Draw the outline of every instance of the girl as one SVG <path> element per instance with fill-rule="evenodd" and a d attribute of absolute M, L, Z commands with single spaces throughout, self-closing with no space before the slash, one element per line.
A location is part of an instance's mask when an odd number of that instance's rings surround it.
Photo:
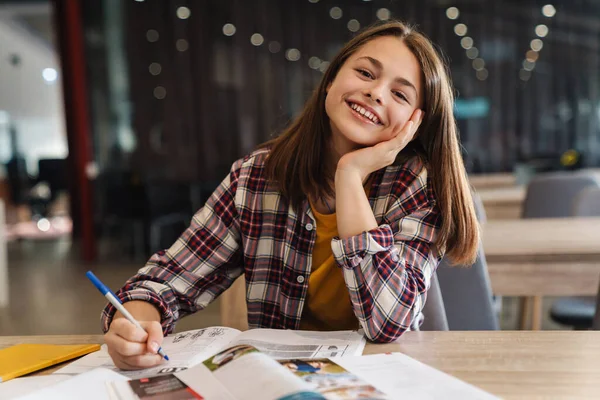
<path fill-rule="evenodd" d="M 474 262 L 479 233 L 461 154 L 453 112 L 453 94 L 450 80 L 441 58 L 426 37 L 400 22 L 388 22 L 365 30 L 350 41 L 332 61 L 321 82 L 297 119 L 279 136 L 237 162 L 176 243 L 169 250 L 159 252 L 116 294 L 149 333 L 141 332 L 107 305 L 102 317 L 108 351 L 118 367 L 126 369 L 150 367 L 162 361 L 156 350 L 179 318 L 204 308 L 232 284 L 241 274 L 245 274 L 249 326 L 286 329 L 355 329 L 362 326 L 369 341 L 392 342 L 418 320 L 434 270 L 443 256 L 460 265 Z"/>

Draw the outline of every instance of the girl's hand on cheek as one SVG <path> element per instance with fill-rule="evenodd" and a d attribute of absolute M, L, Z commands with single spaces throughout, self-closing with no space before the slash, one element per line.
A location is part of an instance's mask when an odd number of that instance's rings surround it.
<path fill-rule="evenodd" d="M 393 126 L 388 129 L 392 129 L 391 139 L 372 146 L 353 151 L 342 156 L 337 165 L 337 173 L 358 173 L 363 181 L 371 173 L 392 164 L 398 154 L 414 137 L 422 121 L 424 114 L 422 110 L 418 109 L 413 112 L 410 119 L 403 127 L 399 125 Z"/>

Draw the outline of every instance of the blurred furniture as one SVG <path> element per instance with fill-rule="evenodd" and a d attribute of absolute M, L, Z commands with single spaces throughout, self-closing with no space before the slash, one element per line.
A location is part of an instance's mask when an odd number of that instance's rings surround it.
<path fill-rule="evenodd" d="M 427 292 L 426 301 L 423 307 L 422 311 L 424 318 L 422 325 L 420 326 L 420 330 L 427 331 L 445 331 L 449 330 L 448 322 L 444 305 L 444 301 L 441 289 L 438 281 L 437 274 L 434 273 L 431 280 L 430 287 Z"/>
<path fill-rule="evenodd" d="M 582 171 L 577 172 L 566 172 L 552 173 L 536 175 L 531 181 L 527 187 L 522 216 L 524 218 L 552 218 L 571 217 L 576 198 L 586 187 L 598 187 L 598 181 L 595 175 Z"/>
<path fill-rule="evenodd" d="M 574 327 L 574 329 L 589 329 L 592 325 L 596 310 L 597 296 L 591 297 L 576 297 L 559 299 L 553 303 L 550 312 L 551 319 L 560 324 Z M 590 186 L 583 190 L 577 197 L 574 205 L 572 214 L 576 217 L 600 217 L 600 187 L 594 186 Z"/>
<path fill-rule="evenodd" d="M 587 171 L 578 171 L 576 172 L 562 172 L 544 173 L 536 175 L 532 178 L 527 187 L 527 191 L 523 207 L 522 218 L 562 218 L 572 216 L 575 199 L 586 187 L 598 187 L 598 182 L 595 176 L 591 173 Z M 542 300 L 541 297 L 533 297 L 529 296 L 522 300 L 522 316 L 526 315 L 527 308 L 534 307 L 533 315 L 541 315 Z M 542 323 L 534 320 L 533 327 Z M 538 316 L 537 321 L 542 320 Z"/>
<path fill-rule="evenodd" d="M 245 277 L 242 274 L 219 298 L 220 304 L 221 324 L 224 326 L 234 328 L 243 331 L 248 330 L 248 323 L 246 297 Z"/>
<path fill-rule="evenodd" d="M 101 236 L 106 241 L 115 241 L 119 246 L 126 245 L 127 251 L 137 259 L 147 258 L 149 254 L 146 249 L 145 240 L 144 217 L 146 213 L 146 206 L 143 186 L 139 183 L 139 179 L 130 171 L 108 170 L 100 174 L 95 183 L 96 187 L 95 192 L 102 194 L 98 202 L 100 212 L 97 219 L 102 232 Z M 111 247 L 110 251 L 123 251 L 120 249 L 116 250 Z"/>
<path fill-rule="evenodd" d="M 484 189 L 497 188 L 512 187 L 516 185 L 516 179 L 513 173 L 491 173 L 487 174 L 472 174 L 468 176 L 469 181 L 474 190 L 479 190 Z"/>
<path fill-rule="evenodd" d="M 477 190 L 477 194 L 479 195 L 486 212 L 487 219 L 492 220 L 516 219 L 521 218 L 523 204 L 527 190 L 522 186 L 514 186 L 510 187 L 506 187 L 495 187 L 480 189 Z"/>
<path fill-rule="evenodd" d="M 475 263 L 470 266 L 451 266 L 444 258 L 436 270 L 444 302 L 445 312 L 450 330 L 497 330 L 499 326 L 496 309 L 493 300 L 493 295 L 483 246 L 480 242 Z M 473 197 L 477 218 L 480 224 L 486 224 L 486 211 L 480 197 L 474 192 Z"/>
<path fill-rule="evenodd" d="M 192 198 L 190 185 L 183 183 L 168 181 L 150 181 L 145 183 L 144 188 L 146 200 L 146 219 L 149 229 L 149 237 L 150 253 L 170 247 L 189 225 L 193 215 L 192 206 Z"/>
<path fill-rule="evenodd" d="M 9 291 L 8 270 L 7 247 L 6 223 L 5 218 L 6 212 L 4 203 L 2 199 L 0 199 L 0 307 L 7 307 L 9 303 Z"/>
<path fill-rule="evenodd" d="M 482 227 L 484 252 L 486 256 L 493 293 L 497 295 L 516 296 L 554 296 L 588 296 L 596 294 L 600 278 L 600 218 L 562 218 L 489 221 Z M 541 308 L 534 307 L 532 312 L 533 328 L 538 330 L 541 320 Z M 530 312 L 525 310 L 523 316 Z"/>
<path fill-rule="evenodd" d="M 499 331 L 493 332 L 460 332 L 446 331 L 438 332 L 408 331 L 398 341 L 388 344 L 366 343 L 364 354 L 377 354 L 393 352 L 400 352 L 502 398 L 596 398 L 600 390 L 600 380 L 597 375 L 600 370 L 600 332 L 593 331 L 579 332 L 568 331 L 530 332 Z M 102 335 L 57 335 L 53 336 L 0 336 L 0 349 L 20 343 L 69 344 L 103 343 Z M 64 363 L 30 375 L 44 375 L 49 374 L 68 364 Z"/>
<path fill-rule="evenodd" d="M 592 329 L 595 330 L 600 331 L 600 285 L 596 296 L 596 308 L 595 315 L 593 320 Z"/>
<path fill-rule="evenodd" d="M 499 326 L 496 310 L 494 306 L 492 289 L 483 247 L 479 247 L 476 262 L 471 266 L 450 266 L 444 258 L 438 267 L 437 273 L 449 329 L 462 331 L 471 330 L 498 330 Z"/>

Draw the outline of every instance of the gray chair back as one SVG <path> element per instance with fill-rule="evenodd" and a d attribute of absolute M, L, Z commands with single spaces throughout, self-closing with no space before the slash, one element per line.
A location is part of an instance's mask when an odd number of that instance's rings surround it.
<path fill-rule="evenodd" d="M 469 267 L 463 267 L 451 266 L 444 258 L 438 267 L 437 272 L 439 282 L 444 301 L 445 310 L 450 330 L 499 330 L 499 323 L 493 301 L 493 297 L 487 264 L 482 244 L 480 243 L 475 263 Z M 480 223 L 486 220 L 485 210 L 478 195 L 473 194 L 473 198 L 477 217 Z"/>
<path fill-rule="evenodd" d="M 598 293 L 596 297 L 596 309 L 595 314 L 592 325 L 592 329 L 595 330 L 600 330 L 600 287 L 599 285 Z"/>
<path fill-rule="evenodd" d="M 572 215 L 579 217 L 600 217 L 600 186 L 589 186 L 582 190 L 576 198 L 574 204 L 573 211 Z"/>
<path fill-rule="evenodd" d="M 573 210 L 573 215 L 579 217 L 600 217 L 600 186 L 597 187 L 591 186 L 586 188 L 577 196 Z M 596 330 L 600 330 L 600 287 L 599 285 L 598 293 L 596 297 L 596 310 L 592 325 L 592 329 Z"/>
<path fill-rule="evenodd" d="M 435 272 L 432 277 L 431 284 L 427 294 L 426 301 L 423 307 L 422 311 L 424 318 L 424 320 L 419 330 L 428 331 L 446 331 L 449 329 L 444 306 L 444 302 L 436 274 Z"/>
<path fill-rule="evenodd" d="M 599 186 L 595 176 L 585 171 L 578 171 L 576 172 L 567 172 L 547 173 L 536 175 L 530 182 L 528 186 L 523 208 L 523 218 L 546 218 L 571 217 L 576 198 L 582 191 L 588 187 L 595 187 Z"/>

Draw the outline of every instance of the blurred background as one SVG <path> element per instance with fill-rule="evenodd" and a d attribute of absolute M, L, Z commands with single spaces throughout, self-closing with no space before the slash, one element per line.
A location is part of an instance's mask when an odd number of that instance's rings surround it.
<path fill-rule="evenodd" d="M 417 25 L 445 54 L 456 89 L 456 111 L 465 161 L 489 223 L 527 218 L 525 203 L 530 182 L 541 175 L 591 173 L 600 165 L 600 1 L 592 0 L 332 0 L 53 0 L 0 0 L 0 198 L 3 204 L 0 240 L 0 335 L 98 333 L 100 312 L 105 301 L 83 277 L 89 268 L 116 290 L 156 251 L 170 246 L 236 160 L 277 133 L 299 112 L 334 54 L 360 29 L 379 20 L 397 18 Z M 524 305 L 518 297 L 489 293 L 500 328 L 519 329 Z M 220 324 L 220 301 L 181 323 L 179 329 Z M 541 327 L 545 329 L 572 329 L 552 318 L 553 296 L 544 296 Z"/>

